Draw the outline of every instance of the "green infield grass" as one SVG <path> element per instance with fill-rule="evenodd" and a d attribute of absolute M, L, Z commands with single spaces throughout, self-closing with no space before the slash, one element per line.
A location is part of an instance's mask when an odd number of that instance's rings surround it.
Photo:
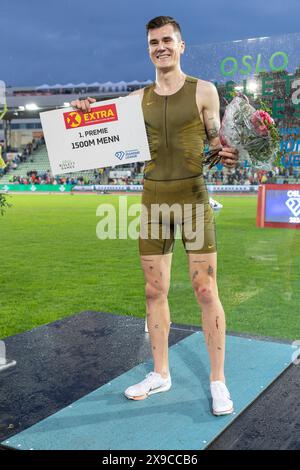
<path fill-rule="evenodd" d="M 144 282 L 138 251 L 138 241 L 129 239 L 99 240 L 96 235 L 96 227 L 101 218 L 95 214 L 99 204 L 110 203 L 118 206 L 118 195 L 22 195 L 13 194 L 7 199 L 12 205 L 0 219 L 1 243 L 0 259 L 1 263 L 0 292 L 0 338 L 4 338 L 86 310 L 104 311 L 124 315 L 145 317 Z M 227 330 L 297 340 L 300 336 L 300 231 L 274 228 L 260 229 L 256 227 L 256 196 L 214 196 L 225 207 L 216 215 L 218 247 L 218 278 L 219 294 L 225 310 L 227 321 Z M 201 315 L 190 283 L 186 256 L 180 240 L 176 240 L 169 297 L 172 323 L 200 325 Z M 128 205 L 140 202 L 140 195 L 132 195 L 127 198 Z"/>

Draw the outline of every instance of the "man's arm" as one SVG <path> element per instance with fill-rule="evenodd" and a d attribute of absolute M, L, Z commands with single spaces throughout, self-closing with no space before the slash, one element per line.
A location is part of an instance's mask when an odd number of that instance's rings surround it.
<path fill-rule="evenodd" d="M 219 154 L 222 158 L 222 163 L 227 167 L 232 167 L 236 165 L 238 158 L 238 152 L 236 149 L 229 147 L 222 147 L 219 136 L 220 124 L 220 105 L 218 93 L 216 87 L 210 82 L 206 82 L 201 88 L 201 91 L 197 86 L 197 98 L 201 96 L 203 117 L 210 148 L 212 150 L 216 148 L 221 147 Z"/>

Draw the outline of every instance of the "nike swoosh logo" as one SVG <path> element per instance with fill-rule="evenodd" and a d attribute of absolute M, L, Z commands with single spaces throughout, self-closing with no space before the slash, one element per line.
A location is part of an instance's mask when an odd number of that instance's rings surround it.
<path fill-rule="evenodd" d="M 146 105 L 150 105 L 154 103 L 155 102 L 150 102 L 146 103 Z"/>

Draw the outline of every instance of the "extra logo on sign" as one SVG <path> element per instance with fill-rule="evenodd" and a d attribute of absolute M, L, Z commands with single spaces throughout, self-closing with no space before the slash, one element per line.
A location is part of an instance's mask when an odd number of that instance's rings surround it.
<path fill-rule="evenodd" d="M 99 123 L 104 123 L 118 120 L 117 110 L 115 104 L 111 104 L 109 105 L 105 105 L 92 108 L 90 112 L 84 113 L 80 111 L 73 111 L 67 112 L 63 114 L 66 129 L 72 129 L 85 126 L 98 124 Z"/>
<path fill-rule="evenodd" d="M 287 193 L 288 198 L 286 202 L 286 205 L 295 217 L 299 217 L 300 215 L 300 192 L 297 190 L 289 190 Z"/>

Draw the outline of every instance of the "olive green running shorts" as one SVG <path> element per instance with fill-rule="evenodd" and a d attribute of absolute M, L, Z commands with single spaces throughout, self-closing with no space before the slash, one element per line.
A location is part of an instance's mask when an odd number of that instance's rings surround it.
<path fill-rule="evenodd" d="M 175 238 L 182 238 L 186 253 L 213 253 L 217 251 L 215 218 L 213 210 L 209 203 L 209 198 L 203 175 L 180 180 L 166 181 L 157 181 L 145 179 L 142 200 L 141 218 L 139 240 L 139 250 L 141 255 L 161 255 L 173 252 Z"/>

